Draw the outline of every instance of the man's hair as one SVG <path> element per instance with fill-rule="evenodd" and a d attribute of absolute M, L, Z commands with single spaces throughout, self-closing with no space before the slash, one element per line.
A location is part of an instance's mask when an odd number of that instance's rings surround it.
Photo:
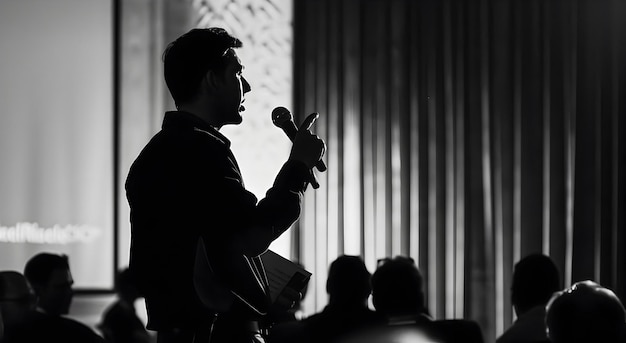
<path fill-rule="evenodd" d="M 32 296 L 32 291 L 25 277 L 20 273 L 16 271 L 6 270 L 8 271 L 0 271 L 0 301 L 7 300 L 14 300 L 21 301 L 30 299 Z"/>
<path fill-rule="evenodd" d="M 558 269 L 550 257 L 542 254 L 532 254 L 523 258 L 515 265 L 514 269 L 512 287 L 512 300 L 513 304 L 524 310 L 526 310 L 538 305 L 544 306 L 550 299 L 553 294 L 561 289 L 559 273 Z"/>
<path fill-rule="evenodd" d="M 332 262 L 329 269 L 326 288 L 328 293 L 334 300 L 345 301 L 352 303 L 363 301 L 367 299 L 371 291 L 370 279 L 371 275 L 367 269 L 362 259 L 358 256 L 354 256 L 342 255 Z"/>
<path fill-rule="evenodd" d="M 24 275 L 31 285 L 37 285 L 42 286 L 47 284 L 54 270 L 69 270 L 69 266 L 68 257 L 65 255 L 61 255 L 49 253 L 39 253 L 30 259 L 26 264 L 24 271 Z"/>
<path fill-rule="evenodd" d="M 392 259 L 388 258 L 380 261 L 381 263 L 372 276 L 372 293 L 377 311 L 381 311 L 387 315 L 402 314 L 416 314 L 425 310 L 424 305 L 423 276 L 411 258 L 401 256 L 397 256 Z"/>
<path fill-rule="evenodd" d="M 114 286 L 117 293 L 121 295 L 133 297 L 135 298 L 140 297 L 140 295 L 135 282 L 134 276 L 128 268 L 124 268 L 119 271 L 116 276 Z"/>
<path fill-rule="evenodd" d="M 242 42 L 221 28 L 214 27 L 212 28 L 195 28 L 184 34 L 168 45 L 164 52 L 162 57 L 164 64 L 164 75 L 167 86 L 174 100 L 177 105 L 187 101 L 192 98 L 205 74 L 210 70 L 221 72 L 226 65 L 225 53 L 231 48 L 238 48 L 242 46 Z"/>

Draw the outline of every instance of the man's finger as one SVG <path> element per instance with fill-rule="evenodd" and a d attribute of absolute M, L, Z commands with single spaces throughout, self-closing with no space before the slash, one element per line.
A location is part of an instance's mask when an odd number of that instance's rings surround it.
<path fill-rule="evenodd" d="M 313 124 L 319 116 L 319 113 L 315 112 L 306 117 L 306 118 L 299 128 L 299 130 L 309 130 Z"/>
<path fill-rule="evenodd" d="M 287 298 L 292 299 L 299 300 L 302 298 L 302 294 L 296 290 L 290 287 L 286 287 L 281 293 L 281 295 Z"/>

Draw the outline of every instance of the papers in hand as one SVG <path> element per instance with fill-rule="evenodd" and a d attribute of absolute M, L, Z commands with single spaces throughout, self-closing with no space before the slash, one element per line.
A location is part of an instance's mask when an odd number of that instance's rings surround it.
<path fill-rule="evenodd" d="M 298 265 L 279 255 L 270 250 L 268 250 L 260 256 L 264 266 L 268 280 L 270 295 L 272 303 L 275 302 L 281 292 L 288 287 L 300 292 L 302 291 L 308 282 L 312 274 Z"/>

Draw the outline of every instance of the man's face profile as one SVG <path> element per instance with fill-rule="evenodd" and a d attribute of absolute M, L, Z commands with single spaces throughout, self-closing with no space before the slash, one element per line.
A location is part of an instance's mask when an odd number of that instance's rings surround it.
<path fill-rule="evenodd" d="M 42 289 L 39 295 L 40 306 L 47 312 L 51 314 L 68 314 L 73 295 L 72 284 L 73 286 L 73 279 L 71 273 L 68 269 L 56 269 L 53 270 L 47 283 Z"/>
<path fill-rule="evenodd" d="M 243 103 L 245 100 L 245 94 L 251 90 L 250 86 L 247 81 L 243 76 L 243 66 L 234 49 L 228 49 L 224 55 L 226 61 L 226 65 L 224 69 L 221 73 L 217 73 L 216 81 L 217 89 L 216 100 L 218 103 L 218 113 L 217 114 L 222 125 L 227 124 L 239 124 L 243 120 L 241 112 L 245 110 Z"/>

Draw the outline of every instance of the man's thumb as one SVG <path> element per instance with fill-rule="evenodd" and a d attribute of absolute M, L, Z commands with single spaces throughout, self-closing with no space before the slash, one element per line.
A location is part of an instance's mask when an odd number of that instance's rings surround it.
<path fill-rule="evenodd" d="M 313 124 L 317 119 L 319 117 L 319 113 L 315 112 L 306 117 L 306 118 L 302 124 L 300 126 L 299 130 L 309 130 Z"/>

